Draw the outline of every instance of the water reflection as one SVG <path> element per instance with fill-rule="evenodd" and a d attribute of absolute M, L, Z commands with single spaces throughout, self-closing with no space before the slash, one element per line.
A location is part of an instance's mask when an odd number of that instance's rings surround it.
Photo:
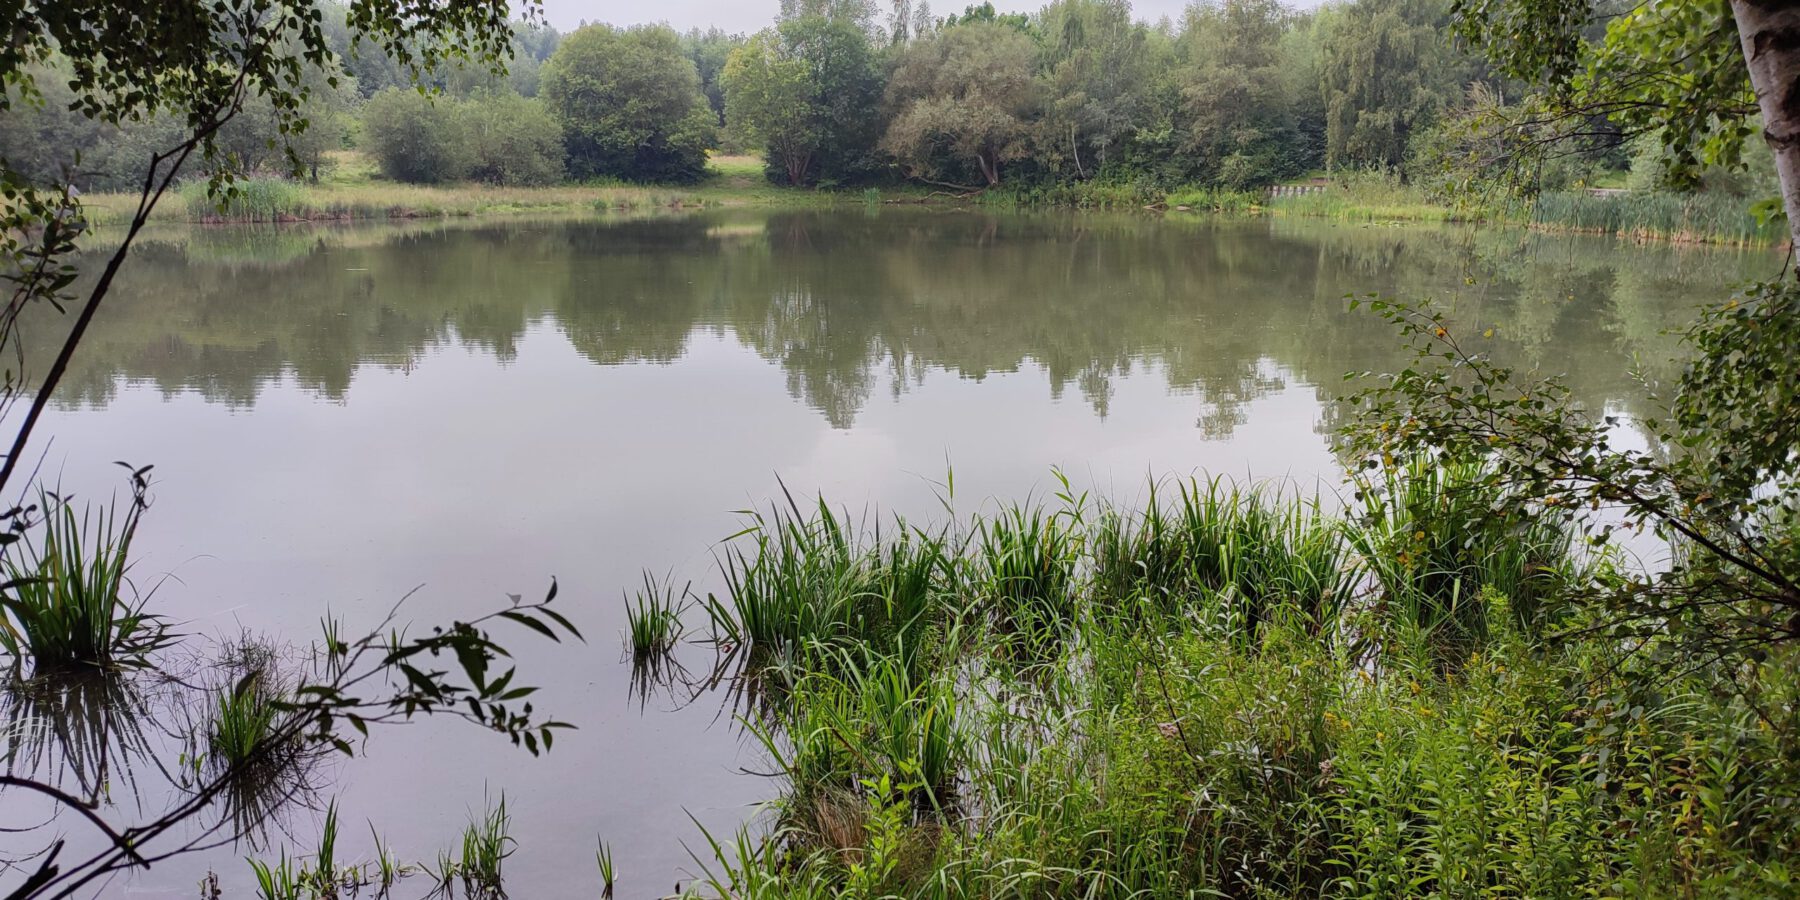
<path fill-rule="evenodd" d="M 530 659 L 543 704 L 579 724 L 546 759 L 513 766 L 507 747 L 428 723 L 399 731 L 332 775 L 345 822 L 406 820 L 393 838 L 417 859 L 446 844 L 490 788 L 513 802 L 520 839 L 516 896 L 572 896 L 591 887 L 594 838 L 600 834 L 659 891 L 691 866 L 692 814 L 716 834 L 734 830 L 769 787 L 738 772 L 763 762 L 731 717 L 760 698 L 704 647 L 681 651 L 680 669 L 636 670 L 613 642 L 626 631 L 622 596 L 646 567 L 718 591 L 710 549 L 741 525 L 729 512 L 792 492 L 934 522 L 946 467 L 953 464 L 962 503 L 1026 497 L 1057 466 L 1098 491 L 1110 481 L 1130 504 L 1150 478 L 1192 470 L 1291 478 L 1305 492 L 1335 473 L 1322 439 L 1341 374 L 1401 360 L 1388 327 L 1344 303 L 1349 291 L 1437 297 L 1498 331 L 1497 352 L 1566 373 L 1583 400 L 1634 409 L 1642 393 L 1627 375 L 1633 354 L 1664 379 L 1677 342 L 1666 333 L 1731 281 L 1773 270 L 1774 255 L 1618 246 L 1617 242 L 1260 220 L 1229 222 L 903 210 L 804 213 L 733 210 L 636 221 L 495 221 L 339 229 L 186 229 L 152 236 L 88 334 L 45 431 L 57 437 L 48 460 L 82 492 L 111 490 L 114 458 L 154 462 L 162 479 L 139 557 L 143 572 L 178 575 L 157 603 L 189 629 L 306 634 L 326 606 L 366 621 L 424 582 L 434 618 L 459 615 L 459 596 L 491 596 L 555 574 L 593 648 Z M 142 888 L 183 892 L 215 865 L 232 896 L 251 894 L 241 852 L 225 852 L 141 877 Z M 28 322 L 29 358 L 48 359 L 55 321 Z M 30 812 L 8 795 L 4 828 Z"/>
<path fill-rule="evenodd" d="M 166 653 L 152 667 L 10 680 L 0 687 L 0 772 L 17 781 L 0 790 L 8 811 L 0 831 L 12 832 L 0 869 L 32 870 L 47 859 L 46 854 L 66 851 L 65 861 L 85 858 L 111 848 L 98 822 L 147 842 L 166 830 L 177 829 L 174 845 L 159 848 L 156 856 L 240 844 L 255 850 L 284 835 L 295 812 L 319 808 L 325 750 L 299 743 L 265 750 L 247 765 L 234 766 L 220 746 L 221 710 L 231 697 L 292 682 L 304 662 L 300 655 L 278 651 L 273 641 L 243 637 L 199 649 Z M 62 827 L 58 820 L 88 818 Z"/>
<path fill-rule="evenodd" d="M 1174 221 L 1092 216 L 1004 216 L 958 211 L 723 213 L 629 221 L 531 222 L 341 230 L 195 229 L 147 242 L 63 385 L 64 404 L 105 405 L 125 381 L 246 408 L 284 374 L 325 398 L 342 399 L 361 364 L 407 371 L 435 348 L 454 341 L 512 362 L 529 327 L 548 321 L 596 365 L 681 360 L 697 334 L 729 337 L 782 369 L 789 393 L 839 428 L 850 428 L 879 384 L 899 396 L 937 369 L 976 380 L 1038 364 L 1054 396 L 1073 389 L 1104 419 L 1118 378 L 1148 367 L 1201 402 L 1195 425 L 1219 438 L 1244 423 L 1246 404 L 1297 381 L 1330 386 L 1345 372 L 1379 367 L 1397 358 L 1390 329 L 1374 317 L 1346 311 L 1346 291 L 1435 298 L 1498 330 L 1500 353 L 1565 372 L 1583 400 L 1630 403 L 1640 393 L 1625 374 L 1635 354 L 1663 378 L 1676 345 L 1668 333 L 1726 284 L 1764 273 L 1777 262 L 1769 256 L 1660 247 L 1621 250 L 1615 241 L 1505 233 L 1338 227 L 1286 220 Z M 54 338 L 55 324 L 34 323 L 37 340 Z"/>
<path fill-rule="evenodd" d="M 117 801 L 135 802 L 139 796 L 142 770 L 158 771 L 156 720 L 153 714 L 167 686 L 163 678 L 152 674 L 125 673 L 117 675 L 87 674 L 82 676 L 24 681 L 0 691 L 0 721 L 5 729 L 3 759 L 6 774 L 37 779 L 93 807 Z"/>

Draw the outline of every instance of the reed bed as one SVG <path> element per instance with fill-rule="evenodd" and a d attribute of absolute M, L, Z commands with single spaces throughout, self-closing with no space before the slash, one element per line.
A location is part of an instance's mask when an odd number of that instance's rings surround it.
<path fill-rule="evenodd" d="M 1519 214 L 1535 227 L 1612 235 L 1639 240 L 1663 240 L 1687 243 L 1714 243 L 1742 246 L 1771 246 L 1786 240 L 1787 230 L 1780 221 L 1760 221 L 1750 212 L 1748 199 L 1710 193 L 1680 194 L 1635 191 L 1598 196 L 1582 192 L 1547 192 L 1539 195 Z"/>
<path fill-rule="evenodd" d="M 1062 507 L 1002 506 L 935 532 L 902 523 L 860 529 L 826 505 L 785 504 L 760 516 L 720 557 L 727 591 L 711 601 L 720 646 L 764 645 L 786 688 L 742 717 L 785 779 L 771 827 L 707 839 L 695 894 L 725 897 L 1316 897 L 1709 895 L 1728 884 L 1755 894 L 1785 890 L 1800 811 L 1771 800 L 1800 775 L 1800 682 L 1791 648 L 1756 666 L 1761 715 L 1696 671 L 1650 678 L 1659 663 L 1590 631 L 1577 597 L 1612 561 L 1579 551 L 1562 513 L 1522 505 L 1480 464 L 1419 460 L 1375 475 L 1341 517 L 1306 496 L 1216 479 L 1158 483 L 1137 510 L 1062 495 Z"/>

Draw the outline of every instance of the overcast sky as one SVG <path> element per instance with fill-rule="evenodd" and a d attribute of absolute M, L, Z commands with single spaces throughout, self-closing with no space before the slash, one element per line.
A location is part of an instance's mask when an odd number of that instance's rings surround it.
<path fill-rule="evenodd" d="M 543 9 L 549 21 L 560 30 L 574 29 L 582 20 L 622 25 L 664 22 L 682 31 L 695 27 L 718 26 L 730 32 L 750 33 L 772 24 L 780 4 L 778 0 L 624 0 L 543 0 Z M 1165 16 L 1176 19 L 1189 0 L 1134 0 L 1133 6 L 1137 18 L 1152 23 Z M 993 0 L 1000 11 L 1035 11 L 1044 5 L 1044 0 Z M 962 11 L 970 0 L 933 0 L 931 6 L 936 15 Z M 1305 7 L 1318 6 L 1318 0 L 1301 0 L 1293 5 Z M 883 11 L 891 5 L 886 2 L 878 2 Z"/>

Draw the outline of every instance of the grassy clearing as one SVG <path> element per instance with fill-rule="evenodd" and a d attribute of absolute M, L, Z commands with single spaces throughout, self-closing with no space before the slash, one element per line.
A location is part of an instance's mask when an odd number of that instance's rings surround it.
<path fill-rule="evenodd" d="M 242 181 L 237 195 L 222 208 L 205 195 L 203 182 L 185 184 L 171 202 L 160 203 L 152 221 L 197 223 L 335 221 L 426 218 L 626 210 L 678 210 L 721 206 L 830 204 L 837 194 L 774 187 L 763 177 L 759 158 L 739 156 L 716 156 L 705 180 L 693 185 L 656 186 L 601 182 L 537 187 L 499 187 L 481 184 L 409 185 L 380 179 L 367 159 L 354 152 L 343 152 L 317 184 L 263 176 Z M 136 194 L 94 194 L 83 199 L 90 221 L 100 226 L 125 224 L 136 206 Z"/>
<path fill-rule="evenodd" d="M 745 675 L 779 681 L 743 718 L 786 779 L 771 831 L 708 839 L 697 893 L 723 897 L 1508 897 L 1788 895 L 1800 849 L 1800 810 L 1777 800 L 1800 775 L 1800 682 L 1791 648 L 1732 671 L 1682 670 L 1585 630 L 1582 609 L 1564 601 L 1607 572 L 1610 558 L 1578 555 L 1561 520 L 1520 507 L 1478 467 L 1419 462 L 1379 475 L 1347 518 L 1328 515 L 1309 498 L 1208 480 L 1158 485 L 1143 511 L 1124 510 L 1063 491 L 1057 507 L 1004 507 L 940 532 L 895 523 L 860 528 L 825 505 L 784 504 L 758 517 L 721 562 L 728 591 L 711 602 L 717 639 L 764 648 Z"/>

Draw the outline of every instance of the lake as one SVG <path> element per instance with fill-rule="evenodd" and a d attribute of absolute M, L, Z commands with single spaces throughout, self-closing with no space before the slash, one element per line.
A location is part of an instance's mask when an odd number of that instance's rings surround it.
<path fill-rule="evenodd" d="M 154 501 L 139 537 L 134 581 L 185 633 L 230 638 L 245 630 L 304 645 L 326 608 L 367 629 L 408 592 L 406 617 L 437 622 L 561 584 L 558 604 L 587 634 L 587 645 L 555 646 L 518 633 L 522 681 L 544 686 L 538 705 L 579 726 L 539 760 L 469 727 L 439 721 L 379 731 L 363 759 L 325 764 L 320 799 L 336 796 L 344 823 L 340 858 L 368 858 L 370 820 L 402 858 L 433 861 L 486 799 L 506 795 L 520 849 L 506 864 L 513 897 L 594 895 L 596 839 L 612 843 L 623 897 L 661 896 L 699 871 L 685 848 L 705 849 L 696 821 L 725 837 L 779 787 L 719 691 L 632 693 L 622 603 L 647 571 L 714 589 L 713 550 L 744 522 L 735 510 L 818 493 L 858 514 L 927 518 L 1057 491 L 1057 477 L 1130 503 L 1154 477 L 1203 472 L 1279 480 L 1334 498 L 1342 476 L 1327 444 L 1343 375 L 1402 361 L 1392 328 L 1347 304 L 1347 293 L 1433 299 L 1484 329 L 1501 359 L 1562 374 L 1585 405 L 1635 415 L 1648 409 L 1632 360 L 1654 381 L 1673 378 L 1678 328 L 1730 283 L 1775 274 L 1780 256 L 1529 233 L 1246 219 L 850 207 L 825 211 L 722 210 L 660 217 L 415 223 L 369 227 L 193 228 L 148 234 L 83 345 L 40 433 L 44 479 L 93 500 L 124 489 L 116 460 L 155 465 Z M 189 896 L 210 865 L 233 897 L 251 895 L 242 845 L 158 866 L 128 883 L 147 895 Z M 276 820 L 309 853 L 318 815 L 302 808 Z M 27 358 L 48 360 L 55 327 L 35 321 Z M 679 656 L 698 677 L 710 669 L 711 650 L 689 645 Z M 127 819 L 137 803 L 123 786 L 113 793 Z"/>

